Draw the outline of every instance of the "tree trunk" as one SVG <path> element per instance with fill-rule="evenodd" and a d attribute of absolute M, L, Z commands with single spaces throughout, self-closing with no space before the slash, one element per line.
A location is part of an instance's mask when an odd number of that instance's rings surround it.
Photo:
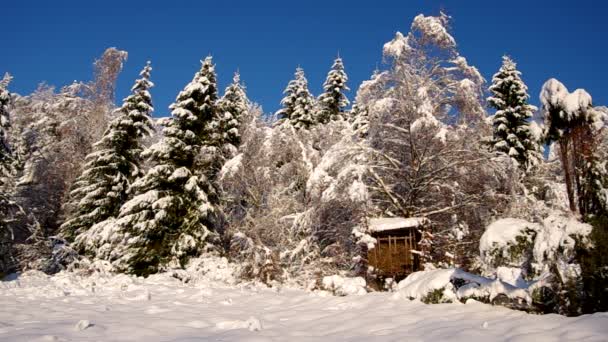
<path fill-rule="evenodd" d="M 577 212 L 577 207 L 575 198 L 572 169 L 572 164 L 569 157 L 569 142 L 566 137 L 562 137 L 559 141 L 560 155 L 561 162 L 564 170 L 565 179 L 570 210 L 573 212 Z"/>

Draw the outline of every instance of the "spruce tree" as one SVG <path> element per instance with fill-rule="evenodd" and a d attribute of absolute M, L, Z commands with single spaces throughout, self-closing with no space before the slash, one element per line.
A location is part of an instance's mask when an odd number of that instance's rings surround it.
<path fill-rule="evenodd" d="M 369 112 L 367 108 L 363 106 L 360 106 L 355 102 L 350 112 L 349 122 L 351 122 L 353 130 L 358 133 L 359 136 L 366 137 L 369 125 Z"/>
<path fill-rule="evenodd" d="M 315 103 L 314 98 L 308 90 L 308 82 L 302 68 L 298 67 L 295 73 L 295 79 L 290 81 L 284 92 L 285 96 L 281 102 L 283 106 L 277 113 L 280 119 L 286 120 L 290 124 L 298 129 L 303 128 L 307 129 L 315 123 L 313 119 Z"/>
<path fill-rule="evenodd" d="M 70 194 L 70 201 L 67 206 L 73 208 L 68 219 L 61 227 L 62 234 L 70 241 L 77 235 L 86 232 L 90 227 L 111 217 L 117 216 L 120 208 L 126 201 L 128 196 L 127 191 L 129 186 L 134 179 L 142 175 L 141 166 L 141 153 L 143 149 L 141 138 L 145 136 L 149 136 L 154 129 L 151 119 L 153 109 L 149 89 L 154 85 L 150 80 L 151 67 L 149 61 L 140 74 L 141 78 L 137 80 L 131 90 L 132 94 L 123 100 L 123 105 L 115 111 L 116 118 L 110 124 L 100 141 L 94 145 L 95 151 L 87 156 L 83 171 L 76 181 Z"/>
<path fill-rule="evenodd" d="M 13 160 L 10 148 L 8 142 L 8 130 L 10 127 L 10 116 L 9 112 L 10 94 L 7 88 L 12 78 L 9 74 L 5 74 L 4 78 L 0 82 L 0 185 L 2 185 L 2 179 L 8 176 L 13 165 Z"/>
<path fill-rule="evenodd" d="M 239 147 L 241 140 L 241 136 L 239 130 L 240 123 L 242 118 L 248 110 L 249 102 L 246 94 L 245 87 L 241 82 L 239 73 L 237 71 L 233 78 L 233 82 L 225 90 L 224 96 L 220 100 L 218 104 L 219 110 L 219 131 L 221 135 L 221 141 L 222 145 L 231 145 L 235 147 Z"/>
<path fill-rule="evenodd" d="M 516 68 L 516 63 L 504 55 L 502 67 L 493 77 L 492 84 L 489 89 L 492 94 L 488 99 L 489 104 L 497 110 L 493 118 L 493 138 L 491 142 L 493 150 L 509 155 L 514 162 L 525 171 L 537 164 L 542 157 L 539 144 L 532 135 L 528 122 L 536 108 L 528 103 L 527 87 L 521 79 L 521 74 Z"/>
<path fill-rule="evenodd" d="M 108 238 L 99 245 L 98 257 L 110 259 L 118 270 L 141 275 L 146 275 L 156 272 L 166 266 L 183 266 L 190 256 L 197 255 L 208 249 L 210 239 L 217 237 L 211 226 L 211 218 L 214 210 L 204 189 L 208 186 L 206 177 L 195 171 L 195 163 L 202 146 L 208 143 L 211 138 L 206 128 L 216 115 L 217 88 L 215 72 L 211 57 L 207 57 L 202 64 L 201 70 L 195 74 L 194 78 L 179 94 L 174 104 L 170 106 L 172 110 L 172 118 L 163 122 L 163 139 L 144 152 L 144 156 L 148 157 L 153 165 L 144 176 L 136 181 L 131 187 L 134 197 L 124 204 L 117 219 L 113 222 L 93 228 L 107 233 Z"/>
<path fill-rule="evenodd" d="M 11 98 L 7 88 L 11 80 L 11 76 L 6 74 L 0 82 L 0 277 L 5 273 L 12 271 L 13 263 L 12 242 L 13 238 L 13 234 L 9 226 L 11 212 L 15 205 L 11 198 L 11 190 L 14 162 L 11 151 L 8 144 L 8 130 L 10 126 L 10 116 L 9 107 Z"/>
<path fill-rule="evenodd" d="M 295 107 L 298 88 L 300 87 L 301 80 L 304 76 L 304 72 L 302 68 L 298 67 L 296 70 L 294 79 L 290 80 L 286 88 L 283 92 L 284 96 L 281 102 L 282 108 L 277 111 L 276 114 L 279 119 L 283 121 L 288 120 L 292 115 Z"/>
<path fill-rule="evenodd" d="M 338 57 L 335 61 L 329 73 L 323 86 L 325 92 L 319 96 L 319 111 L 317 115 L 318 122 L 322 123 L 326 123 L 332 120 L 344 119 L 344 108 L 350 104 L 343 92 L 350 90 L 346 85 L 348 78 L 344 70 L 344 66 L 341 58 Z"/>

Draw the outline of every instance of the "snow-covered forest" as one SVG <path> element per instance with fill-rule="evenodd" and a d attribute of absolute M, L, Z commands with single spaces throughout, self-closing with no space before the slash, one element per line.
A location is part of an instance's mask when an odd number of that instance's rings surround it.
<path fill-rule="evenodd" d="M 9 72 L 0 83 L 0 278 L 0 296 L 28 296 L 27 285 L 52 293 L 78 278 L 83 290 L 63 290 L 86 296 L 150 284 L 160 287 L 154 278 L 197 287 L 207 279 L 255 290 L 252 295 L 301 290 L 328 296 L 350 296 L 382 291 L 407 302 L 471 304 L 461 314 L 518 310 L 533 314 L 553 313 L 574 316 L 608 310 L 608 109 L 595 103 L 584 89 L 570 90 L 557 79 L 547 79 L 540 94 L 530 94 L 513 56 L 504 56 L 501 67 L 487 80 L 460 52 L 447 15 L 417 15 L 406 33 L 397 32 L 382 48 L 383 64 L 359 86 L 348 83 L 348 61 L 338 57 L 330 63 L 322 94 L 311 94 L 304 69 L 298 67 L 283 91 L 280 111 L 269 113 L 247 95 L 246 81 L 236 72 L 231 84 L 218 86 L 215 65 L 222 56 L 206 57 L 170 107 L 171 118 L 154 117 L 154 62 L 147 62 L 124 100 L 116 99 L 116 82 L 129 54 L 110 47 L 93 63 L 93 81 L 56 86 L 44 84 L 28 95 L 12 93 Z M 379 223 L 415 224 L 416 246 L 408 257 L 420 265 L 406 277 L 387 277 L 370 264 L 369 252 L 378 244 Z M 256 332 L 262 328 L 258 319 L 245 317 L 231 325 Z M 332 299 L 330 304 L 355 306 L 389 295 L 378 293 L 351 302 Z M 539 109 L 529 103 L 531 97 L 541 97 Z M 606 315 L 589 318 L 606 323 Z M 123 289 L 108 279 L 127 284 Z M 400 311 L 391 303 L 386 310 Z M 212 298 L 212 289 L 201 296 Z M 196 297 L 176 296 L 185 301 Z M 485 304 L 508 307 L 494 309 Z"/>

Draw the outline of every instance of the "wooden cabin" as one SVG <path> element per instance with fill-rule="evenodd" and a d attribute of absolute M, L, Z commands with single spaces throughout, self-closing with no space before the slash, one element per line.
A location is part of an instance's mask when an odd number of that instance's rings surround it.
<path fill-rule="evenodd" d="M 423 233 L 428 225 L 429 221 L 425 218 L 413 218 L 390 217 L 386 218 L 372 218 L 368 220 L 368 231 L 377 241 L 373 249 L 368 250 L 368 264 L 375 269 L 375 273 L 381 277 L 397 279 L 402 279 L 413 272 L 421 270 L 421 266 L 420 253 L 424 246 L 419 246 Z"/>

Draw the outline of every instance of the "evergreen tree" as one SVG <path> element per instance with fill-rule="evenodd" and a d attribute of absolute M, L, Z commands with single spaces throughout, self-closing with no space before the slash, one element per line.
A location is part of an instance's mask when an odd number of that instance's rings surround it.
<path fill-rule="evenodd" d="M 369 111 L 366 107 L 360 106 L 355 102 L 350 112 L 349 122 L 351 122 L 353 130 L 357 132 L 361 137 L 366 137 L 369 125 Z"/>
<path fill-rule="evenodd" d="M 9 226 L 11 214 L 11 212 L 15 205 L 11 198 L 12 173 L 14 165 L 14 160 L 8 144 L 8 129 L 10 126 L 10 120 L 9 107 L 11 98 L 7 88 L 11 80 L 11 76 L 6 74 L 0 82 L 0 276 L 5 273 L 11 271 L 14 263 L 12 259 L 13 254 L 12 249 L 13 234 Z"/>
<path fill-rule="evenodd" d="M 298 86 L 295 93 L 295 100 L 292 113 L 289 119 L 290 123 L 296 128 L 298 129 L 302 128 L 307 129 L 315 123 L 313 116 L 314 116 L 315 100 L 314 98 L 308 89 L 308 83 L 302 68 L 299 77 Z"/>
<path fill-rule="evenodd" d="M 302 68 L 298 67 L 295 73 L 295 79 L 290 81 L 284 92 L 285 96 L 280 103 L 284 106 L 277 113 L 280 119 L 286 120 L 296 128 L 303 128 L 307 129 L 314 124 L 313 116 L 314 106 L 314 98 L 308 90 L 308 83 Z"/>
<path fill-rule="evenodd" d="M 296 70 L 294 79 L 290 80 L 285 90 L 283 91 L 284 97 L 281 101 L 282 108 L 276 112 L 277 117 L 281 120 L 286 120 L 291 118 L 293 112 L 295 107 L 297 93 L 301 80 L 304 76 L 304 72 L 302 68 L 298 67 Z"/>
<path fill-rule="evenodd" d="M 175 103 L 170 106 L 172 110 L 172 118 L 163 122 L 163 139 L 144 152 L 144 156 L 148 157 L 153 165 L 144 176 L 136 181 L 131 188 L 135 196 L 121 207 L 119 216 L 114 222 L 94 228 L 94 230 L 110 230 L 108 241 L 101 241 L 109 245 L 99 247 L 98 256 L 112 260 L 117 269 L 140 275 L 146 275 L 156 272 L 168 265 L 175 266 L 184 264 L 190 256 L 198 255 L 207 249 L 209 240 L 217 236 L 211 226 L 211 217 L 214 210 L 204 189 L 208 186 L 206 178 L 195 171 L 195 163 L 202 146 L 208 143 L 210 137 L 206 128 L 216 115 L 217 88 L 215 72 L 211 57 L 207 57 L 203 63 L 200 71 L 196 73 L 193 79 L 178 95 Z"/>
<path fill-rule="evenodd" d="M 488 99 L 489 104 L 497 110 L 493 118 L 493 138 L 491 142 L 493 149 L 509 155 L 524 171 L 537 164 L 542 157 L 539 144 L 532 135 L 528 120 L 532 117 L 536 107 L 528 104 L 527 86 L 522 82 L 521 74 L 516 68 L 516 63 L 504 55 L 502 67 L 493 77 L 492 84 L 489 89 L 492 94 Z"/>
<path fill-rule="evenodd" d="M 222 145 L 230 145 L 237 147 L 240 145 L 241 137 L 239 130 L 241 119 L 248 109 L 249 103 L 245 90 L 245 86 L 241 84 L 239 72 L 234 74 L 233 82 L 225 90 L 224 96 L 220 100 L 218 104 L 219 110 L 219 131 L 221 135 L 221 141 Z"/>
<path fill-rule="evenodd" d="M 142 175 L 140 167 L 141 161 L 141 153 L 143 149 L 141 138 L 150 135 L 154 129 L 150 116 L 153 110 L 151 98 L 149 91 L 153 84 L 150 80 L 150 73 L 152 69 L 149 62 L 140 73 L 141 78 L 137 80 L 132 88 L 132 94 L 124 99 L 122 106 L 115 111 L 116 118 L 110 124 L 100 141 L 94 145 L 96 150 L 87 156 L 83 171 L 76 181 L 70 194 L 71 199 L 67 206 L 72 208 L 69 218 L 60 228 L 64 236 L 71 241 L 77 235 L 86 231 L 95 224 L 118 215 L 120 207 L 126 202 L 128 196 L 127 191 L 130 184 L 134 179 Z"/>
<path fill-rule="evenodd" d="M 10 174 L 10 169 L 13 163 L 13 159 L 11 153 L 8 142 L 8 130 L 10 127 L 10 116 L 9 112 L 10 94 L 7 89 L 8 85 L 12 78 L 9 74 L 6 74 L 0 82 L 0 185 L 2 185 L 2 179 Z"/>
<path fill-rule="evenodd" d="M 319 112 L 316 119 L 321 123 L 326 123 L 332 120 L 344 119 L 344 108 L 350 104 L 343 92 L 349 90 L 346 84 L 348 80 L 348 78 L 344 70 L 344 66 L 341 58 L 338 57 L 335 61 L 329 73 L 323 86 L 325 92 L 319 96 Z"/>

